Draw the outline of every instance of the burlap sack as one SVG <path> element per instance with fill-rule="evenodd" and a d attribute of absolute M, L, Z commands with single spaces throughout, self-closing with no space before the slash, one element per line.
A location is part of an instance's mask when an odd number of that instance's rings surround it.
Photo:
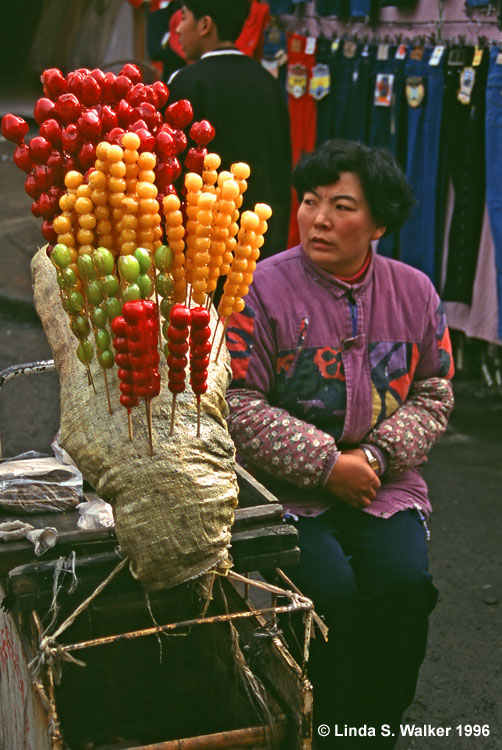
<path fill-rule="evenodd" d="M 227 352 L 223 347 L 217 362 L 210 362 L 207 393 L 202 398 L 200 438 L 196 438 L 196 400 L 190 388 L 177 396 L 175 434 L 169 438 L 172 396 L 167 387 L 167 365 L 161 356 L 162 388 L 159 397 L 152 400 L 154 457 L 150 456 L 145 410 L 141 405 L 132 410 L 133 442 L 128 439 L 127 412 L 120 404 L 116 368 L 107 373 L 113 405 L 113 415 L 108 412 L 103 376 L 94 358 L 91 369 L 97 393 L 88 385 L 86 369 L 76 357 L 77 340 L 71 332 L 68 317 L 61 305 L 55 271 L 43 247 L 34 257 L 31 263 L 35 304 L 53 353 L 60 382 L 61 419 L 61 442 L 84 476 L 102 498 L 113 506 L 116 533 L 124 554 L 130 558 L 132 574 L 147 587 L 153 589 L 166 588 L 193 578 L 215 568 L 224 568 L 229 565 L 228 549 L 234 508 L 237 504 L 237 483 L 234 471 L 234 448 L 225 423 L 227 408 L 224 397 L 230 376 Z M 211 324 L 214 330 L 215 314 Z"/>

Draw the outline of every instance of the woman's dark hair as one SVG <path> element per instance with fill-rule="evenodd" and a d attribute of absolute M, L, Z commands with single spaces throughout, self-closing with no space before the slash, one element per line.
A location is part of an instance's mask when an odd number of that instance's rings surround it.
<path fill-rule="evenodd" d="M 218 34 L 220 41 L 226 41 L 235 42 L 242 30 L 250 9 L 250 0 L 184 0 L 183 4 L 194 16 L 197 20 L 204 16 L 210 16 L 217 28 Z"/>
<path fill-rule="evenodd" d="M 409 185 L 403 171 L 390 151 L 381 147 L 370 147 L 354 141 L 335 139 L 323 143 L 313 151 L 302 156 L 293 172 L 293 183 L 300 201 L 306 192 L 338 181 L 341 172 L 355 173 L 359 177 L 365 198 L 375 224 L 379 227 L 386 227 L 386 235 L 399 229 L 410 215 L 415 202 Z"/>

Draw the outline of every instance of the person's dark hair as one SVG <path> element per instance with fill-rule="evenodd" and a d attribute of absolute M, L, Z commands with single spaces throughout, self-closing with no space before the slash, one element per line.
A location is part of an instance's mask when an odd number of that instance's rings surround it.
<path fill-rule="evenodd" d="M 250 9 L 250 0 L 184 0 L 183 4 L 194 16 L 197 20 L 204 16 L 210 16 L 217 28 L 220 41 L 226 41 L 235 42 L 242 30 Z"/>
<path fill-rule="evenodd" d="M 305 193 L 316 188 L 337 182 L 341 172 L 351 172 L 358 176 L 374 222 L 379 227 L 386 226 L 386 234 L 397 231 L 410 216 L 415 201 L 405 175 L 391 152 L 381 147 L 370 147 L 354 141 L 335 139 L 322 144 L 313 151 L 302 156 L 293 172 L 293 184 L 301 203 Z"/>

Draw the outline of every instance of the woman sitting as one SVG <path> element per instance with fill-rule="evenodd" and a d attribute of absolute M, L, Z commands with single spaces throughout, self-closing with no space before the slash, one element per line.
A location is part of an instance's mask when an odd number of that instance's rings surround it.
<path fill-rule="evenodd" d="M 428 570 L 426 519 L 430 511 L 427 487 L 419 469 L 432 445 L 444 431 L 453 402 L 450 380 L 454 369 L 446 320 L 437 293 L 426 275 L 402 263 L 374 254 L 371 244 L 385 233 L 398 230 L 410 213 L 414 202 L 404 175 L 389 151 L 334 139 L 301 158 L 292 178 L 300 201 L 298 220 L 301 245 L 259 262 L 243 312 L 232 315 L 226 338 L 232 359 L 233 381 L 227 397 L 230 410 L 229 427 L 241 462 L 278 496 L 299 530 L 300 564 L 287 572 L 304 594 L 310 597 L 330 628 L 328 643 L 314 639 L 309 671 L 314 685 L 314 741 L 321 747 L 394 747 L 404 709 L 411 703 L 425 649 L 429 615 L 438 597 Z M 323 738 L 317 728 L 328 724 L 331 735 Z"/>

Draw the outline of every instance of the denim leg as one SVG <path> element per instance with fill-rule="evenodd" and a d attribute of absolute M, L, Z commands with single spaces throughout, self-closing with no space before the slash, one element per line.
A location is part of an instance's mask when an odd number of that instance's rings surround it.
<path fill-rule="evenodd" d="M 502 51 L 500 47 L 493 46 L 490 51 L 490 59 L 486 92 L 486 128 L 485 132 L 486 164 L 486 198 L 491 230 L 495 249 L 495 260 L 497 283 L 498 305 L 498 336 L 502 338 L 502 173 L 500 167 L 502 163 L 502 64 L 497 63 L 498 56 Z"/>
<path fill-rule="evenodd" d="M 410 59 L 406 65 L 406 80 L 408 84 L 414 79 L 420 79 L 424 88 L 424 96 L 417 106 L 407 105 L 407 149 L 406 174 L 417 201 L 412 217 L 405 223 L 400 236 L 401 260 L 427 274 L 432 281 L 436 283 L 436 256 L 441 250 L 437 240 L 439 233 L 437 223 L 442 220 L 438 214 L 436 200 L 436 190 L 440 162 L 441 138 L 441 127 L 444 75 L 443 61 L 437 66 L 427 65 L 432 49 L 426 49 L 423 60 L 419 61 Z"/>
<path fill-rule="evenodd" d="M 328 645 L 317 637 L 313 643 L 310 672 L 314 685 L 315 722 L 314 733 L 321 722 L 334 729 L 334 725 L 375 726 L 378 730 L 384 722 L 395 727 L 414 695 L 419 668 L 425 652 L 428 616 L 436 603 L 437 593 L 427 569 L 427 553 L 424 531 L 415 511 L 402 511 L 387 519 L 381 519 L 340 504 L 317 518 L 300 518 L 297 524 L 302 555 L 299 565 L 287 571 L 301 590 L 314 601 L 317 612 L 324 616 L 330 629 Z M 367 740 L 335 738 L 335 748 L 367 746 Z M 371 748 L 392 748 L 396 738 L 369 740 Z M 331 747 L 330 740 L 318 740 L 321 748 Z"/>

